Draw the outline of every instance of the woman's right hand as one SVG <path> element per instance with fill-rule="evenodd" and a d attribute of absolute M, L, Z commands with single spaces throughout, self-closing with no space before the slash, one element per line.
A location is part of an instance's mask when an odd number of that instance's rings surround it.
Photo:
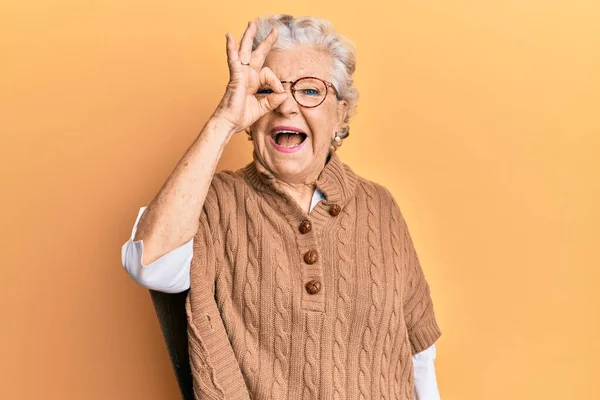
<path fill-rule="evenodd" d="M 236 47 L 234 38 L 230 34 L 226 34 L 226 40 L 227 58 L 230 76 L 226 91 L 212 118 L 223 121 L 231 126 L 231 133 L 240 132 L 250 126 L 266 113 L 276 108 L 285 100 L 287 95 L 281 83 L 270 68 L 263 66 L 266 57 L 278 38 L 278 31 L 274 27 L 264 41 L 252 52 L 252 45 L 257 29 L 255 22 L 250 22 L 243 36 L 238 51 Z M 271 89 L 272 93 L 265 96 L 256 97 L 257 90 L 266 86 Z"/>

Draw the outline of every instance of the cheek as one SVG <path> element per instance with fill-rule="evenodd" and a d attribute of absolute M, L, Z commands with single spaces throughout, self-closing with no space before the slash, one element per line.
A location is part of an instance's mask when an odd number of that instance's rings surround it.
<path fill-rule="evenodd" d="M 317 129 L 320 137 L 324 140 L 329 141 L 333 135 L 333 132 L 335 124 L 335 115 L 334 110 L 331 106 L 327 106 L 320 110 L 315 114 L 313 118 L 315 129 Z"/>
<path fill-rule="evenodd" d="M 269 112 L 258 119 L 252 126 L 252 130 L 258 132 L 264 133 L 264 131 L 268 125 L 269 120 L 270 116 Z"/>

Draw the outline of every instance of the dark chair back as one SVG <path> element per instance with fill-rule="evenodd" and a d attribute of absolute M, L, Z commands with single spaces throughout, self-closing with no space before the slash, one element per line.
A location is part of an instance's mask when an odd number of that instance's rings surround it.
<path fill-rule="evenodd" d="M 194 400 L 193 389 L 193 382 L 189 360 L 187 330 L 187 319 L 185 309 L 186 298 L 188 291 L 180 293 L 172 294 L 150 290 L 150 293 L 163 336 L 171 361 L 172 365 L 180 390 L 183 400 Z"/>

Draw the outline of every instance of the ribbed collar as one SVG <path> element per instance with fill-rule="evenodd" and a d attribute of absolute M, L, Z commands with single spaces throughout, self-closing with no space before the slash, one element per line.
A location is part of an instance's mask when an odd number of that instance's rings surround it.
<path fill-rule="evenodd" d="M 338 204 L 342 207 L 354 194 L 357 181 L 357 176 L 347 165 L 342 162 L 337 154 L 333 153 L 329 157 L 324 167 L 316 181 L 316 187 L 324 193 L 326 202 L 330 204 Z M 248 182 L 257 190 L 263 192 L 274 192 L 289 200 L 290 196 L 282 189 L 282 182 L 277 178 L 273 174 L 260 160 L 255 152 L 253 152 L 253 160 L 242 170 Z"/>

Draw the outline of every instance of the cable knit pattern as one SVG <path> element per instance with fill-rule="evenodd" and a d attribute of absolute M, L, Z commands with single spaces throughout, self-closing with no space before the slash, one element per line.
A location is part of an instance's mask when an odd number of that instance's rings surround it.
<path fill-rule="evenodd" d="M 410 385 L 406 374 L 411 372 L 412 368 L 406 363 L 401 362 L 405 357 L 411 361 L 407 343 L 408 338 L 404 335 L 395 334 L 397 332 L 398 319 L 402 314 L 401 290 L 402 288 L 402 265 L 403 255 L 401 246 L 393 246 L 393 256 L 396 272 L 394 288 L 394 299 L 395 299 L 389 333 L 395 335 L 394 340 L 393 348 L 398 348 L 401 356 L 394 363 L 390 363 L 390 367 L 389 371 L 394 374 L 394 383 L 390 396 L 393 398 L 400 398 L 401 394 L 399 389 L 403 387 L 406 388 Z M 392 207 L 391 214 L 392 218 L 391 225 L 392 243 L 401 243 L 402 238 L 398 229 L 400 218 L 398 207 Z M 412 399 L 412 394 L 408 395 L 405 388 L 404 397 Z"/>
<path fill-rule="evenodd" d="M 303 400 L 319 400 L 318 383 L 318 381 L 320 366 L 320 337 L 322 317 L 320 315 L 306 314 L 306 324 L 305 322 L 307 336 L 305 349 L 304 386 Z"/>
<path fill-rule="evenodd" d="M 384 349 L 388 349 L 397 348 L 398 342 L 402 340 L 402 336 L 397 334 L 399 319 L 401 315 L 401 299 L 400 295 L 401 287 L 401 256 L 399 246 L 392 246 L 392 256 L 395 273 L 392 299 L 393 297 L 393 307 L 388 330 L 386 334 Z M 386 352 L 383 353 L 380 378 L 381 399 L 393 399 L 399 397 L 395 390 L 396 385 L 389 385 L 388 378 L 391 371 L 393 371 L 392 358 L 387 356 Z M 399 216 L 396 208 L 392 207 L 391 213 L 390 230 L 392 243 L 400 243 L 400 238 L 397 229 L 393 229 L 398 226 Z"/>
<path fill-rule="evenodd" d="M 363 336 L 363 346 L 360 353 L 360 372 L 359 379 L 360 399 L 366 399 L 370 398 L 370 394 L 372 374 L 372 344 L 375 340 L 379 320 L 381 304 L 381 299 L 380 286 L 383 282 L 382 266 L 378 258 L 380 251 L 379 239 L 380 235 L 378 231 L 380 227 L 376 220 L 381 211 L 378 206 L 379 200 L 368 185 L 364 186 L 367 196 L 367 217 L 368 235 L 367 233 L 368 245 L 367 252 L 372 285 L 371 286 L 371 297 L 372 301 L 370 306 L 368 319 L 367 328 Z"/>
<path fill-rule="evenodd" d="M 414 387 L 411 354 L 429 347 L 441 334 L 435 320 L 429 289 L 400 210 L 389 192 L 379 185 L 358 176 L 333 153 L 315 184 L 326 196 L 308 215 L 285 191 L 285 185 L 264 166 L 255 154 L 252 162 L 238 171 L 225 171 L 215 174 L 204 205 L 191 263 L 190 290 L 186 303 L 190 355 L 196 400 L 205 399 L 302 400 L 331 399 L 338 400 L 369 399 L 411 400 Z"/>
<path fill-rule="evenodd" d="M 399 348 L 400 356 L 395 369 L 395 384 L 396 398 L 409 399 L 413 398 L 414 383 L 413 379 L 414 379 L 412 367 L 412 362 L 410 348 L 409 344 L 407 340 L 402 340 Z M 402 362 L 403 359 L 407 360 L 406 362 Z"/>
<path fill-rule="evenodd" d="M 290 335 L 290 311 L 289 306 L 290 302 L 289 293 L 286 289 L 286 279 L 287 275 L 285 253 L 283 244 L 281 241 L 280 230 L 278 225 L 272 216 L 267 216 L 271 223 L 278 227 L 277 229 L 271 230 L 270 241 L 273 245 L 275 260 L 275 282 L 276 286 L 274 300 L 275 305 L 274 324 L 275 336 L 273 349 L 275 358 L 273 368 L 273 384 L 271 390 L 273 399 L 282 399 L 287 398 L 287 382 L 289 375 Z"/>
<path fill-rule="evenodd" d="M 351 216 L 347 213 L 343 213 L 340 217 L 340 227 L 337 238 L 338 242 L 339 268 L 338 290 L 336 319 L 334 329 L 334 343 L 333 347 L 334 375 L 333 379 L 334 389 L 334 400 L 340 400 L 345 398 L 344 393 L 344 389 L 346 381 L 345 366 L 347 355 L 347 343 L 348 339 L 347 334 L 349 328 L 347 314 L 348 305 L 351 300 L 349 296 L 349 285 L 350 285 L 348 273 L 352 261 L 349 255 L 351 241 L 350 220 Z M 347 208 L 354 210 L 352 202 Z"/>
<path fill-rule="evenodd" d="M 195 393 L 201 392 L 206 398 L 213 399 L 224 399 L 224 392 L 217 380 L 215 370 L 212 364 L 207 361 L 208 357 L 208 352 L 205 345 L 199 339 L 201 336 L 196 327 L 192 324 L 188 325 L 189 335 L 191 339 L 189 343 L 190 348 L 196 356 L 192 359 L 191 366 L 194 375 L 202 378 L 195 380 Z M 186 312 L 189 317 L 191 314 L 189 303 L 186 302 Z"/>
<path fill-rule="evenodd" d="M 260 250 L 259 245 L 260 236 L 259 238 L 260 230 L 259 221 L 255 218 L 248 218 L 248 238 L 249 242 L 248 263 L 248 267 L 246 272 L 244 290 L 244 321 L 246 329 L 246 337 L 245 341 L 246 351 L 243 358 L 243 371 L 247 381 L 250 391 L 254 390 L 256 375 L 258 371 L 259 362 L 258 353 L 258 325 L 259 321 L 258 298 L 260 291 L 257 287 L 259 283 L 258 259 Z M 253 200 L 246 198 L 246 209 L 250 215 L 259 215 L 256 205 Z"/>

